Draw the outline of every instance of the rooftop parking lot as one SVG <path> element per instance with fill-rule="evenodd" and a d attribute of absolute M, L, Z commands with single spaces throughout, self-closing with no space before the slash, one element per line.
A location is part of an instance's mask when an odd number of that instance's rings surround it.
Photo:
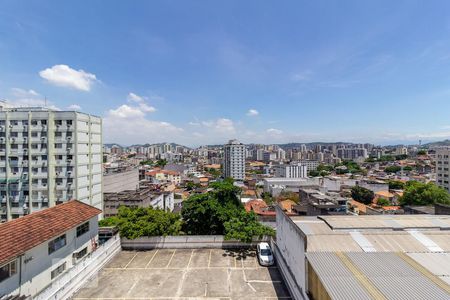
<path fill-rule="evenodd" d="M 128 251 L 122 251 L 100 271 L 97 277 L 92 280 L 75 295 L 73 299 L 189 299 L 207 299 L 290 299 L 289 294 L 283 282 L 277 267 L 261 267 L 258 263 L 255 252 L 249 250 L 245 251 L 214 249 L 160 249 L 156 250 L 138 252 Z"/>

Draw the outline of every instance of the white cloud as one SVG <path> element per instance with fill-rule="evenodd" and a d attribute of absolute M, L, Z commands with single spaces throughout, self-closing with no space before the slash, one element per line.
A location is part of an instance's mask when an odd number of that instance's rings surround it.
<path fill-rule="evenodd" d="M 127 101 L 131 103 L 137 103 L 139 107 L 140 110 L 144 112 L 152 112 L 156 111 L 156 108 L 147 104 L 146 101 L 149 98 L 141 96 L 140 96 L 132 92 L 130 92 L 127 97 Z"/>
<path fill-rule="evenodd" d="M 124 104 L 114 109 L 109 110 L 103 120 L 105 136 L 105 141 L 110 142 L 117 142 L 125 144 L 146 143 L 148 142 L 153 143 L 164 141 L 178 141 L 183 140 L 183 129 L 179 128 L 168 122 L 151 120 L 147 119 L 147 111 L 142 109 L 140 106 L 131 106 Z"/>
<path fill-rule="evenodd" d="M 81 110 L 81 106 L 76 104 L 71 104 L 73 105 L 69 105 L 67 108 L 68 110 L 72 110 L 79 111 Z"/>
<path fill-rule="evenodd" d="M 235 133 L 236 129 L 233 121 L 229 119 L 225 118 L 220 118 L 216 120 L 204 121 L 200 123 L 205 127 L 211 129 L 218 133 Z"/>
<path fill-rule="evenodd" d="M 134 93 L 130 92 L 127 97 L 127 100 L 130 102 L 135 102 L 139 103 L 144 102 L 144 98 Z"/>
<path fill-rule="evenodd" d="M 55 85 L 64 87 L 68 87 L 83 91 L 90 91 L 91 87 L 97 80 L 96 75 L 86 72 L 83 70 L 78 70 L 73 69 L 66 65 L 54 65 L 53 67 L 40 71 L 39 75 L 51 83 Z"/>
<path fill-rule="evenodd" d="M 259 115 L 259 112 L 255 109 L 249 109 L 247 113 L 247 116 L 255 116 Z"/>
<path fill-rule="evenodd" d="M 37 92 L 31 89 L 28 90 L 15 87 L 17 88 L 11 88 L 11 98 L 5 99 L 6 104 L 15 107 L 47 107 L 56 110 L 61 110 L 51 102 L 52 101 L 47 100 Z"/>
<path fill-rule="evenodd" d="M 306 71 L 304 71 L 296 73 L 291 75 L 291 80 L 297 82 L 306 81 L 310 79 L 312 72 L 308 70 Z"/>
<path fill-rule="evenodd" d="M 278 129 L 270 128 L 271 129 L 267 129 L 266 132 L 267 134 L 274 135 L 279 135 L 283 134 L 283 131 Z"/>
<path fill-rule="evenodd" d="M 21 98 L 31 98 L 38 97 L 41 95 L 32 89 L 26 90 L 19 88 L 13 88 L 12 87 L 11 92 L 14 97 Z"/>
<path fill-rule="evenodd" d="M 142 111 L 139 107 L 134 107 L 124 104 L 117 108 L 118 109 L 113 109 L 109 110 L 108 115 L 115 118 L 119 118 L 123 119 L 134 118 L 144 117 L 146 112 Z"/>

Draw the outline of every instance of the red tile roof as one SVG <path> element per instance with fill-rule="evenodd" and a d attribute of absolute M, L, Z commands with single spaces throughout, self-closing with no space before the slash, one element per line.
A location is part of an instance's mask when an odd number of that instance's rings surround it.
<path fill-rule="evenodd" d="M 76 200 L 73 200 L 44 210 L 33 213 L 29 215 L 0 224 L 0 264 L 6 262 L 47 241 L 52 239 L 100 214 L 101 210 Z"/>

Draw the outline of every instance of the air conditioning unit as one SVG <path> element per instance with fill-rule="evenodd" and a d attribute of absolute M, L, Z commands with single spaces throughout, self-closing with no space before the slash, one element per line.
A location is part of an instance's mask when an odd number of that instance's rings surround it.
<path fill-rule="evenodd" d="M 57 177 L 60 173 L 61 172 L 56 172 Z"/>
<path fill-rule="evenodd" d="M 13 125 L 9 125 L 9 128 L 13 128 Z"/>
<path fill-rule="evenodd" d="M 68 158 L 67 163 L 71 163 L 72 161 L 73 160 L 69 159 Z"/>
<path fill-rule="evenodd" d="M 46 187 L 48 185 L 46 184 L 42 184 L 43 187 Z"/>
<path fill-rule="evenodd" d="M 1 139 L 0 137 L 0 141 L 3 142 L 6 140 L 2 137 Z"/>
<path fill-rule="evenodd" d="M 45 137 L 41 137 L 41 140 L 45 140 Z"/>
<path fill-rule="evenodd" d="M 67 174 L 70 175 L 72 174 L 72 171 L 68 171 Z"/>
<path fill-rule="evenodd" d="M 70 182 L 66 184 L 69 186 L 73 184 Z"/>
<path fill-rule="evenodd" d="M 67 151 L 71 151 L 71 148 L 67 148 Z"/>
<path fill-rule="evenodd" d="M 67 140 L 70 141 L 71 139 L 71 137 L 67 137 Z"/>

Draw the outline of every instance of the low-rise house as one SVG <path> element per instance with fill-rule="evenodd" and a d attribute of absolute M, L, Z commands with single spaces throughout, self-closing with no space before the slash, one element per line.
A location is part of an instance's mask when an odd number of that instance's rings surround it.
<path fill-rule="evenodd" d="M 181 182 L 181 178 L 180 173 L 176 171 L 166 170 L 157 169 L 153 169 L 153 170 L 145 172 L 145 179 L 153 183 L 157 183 L 170 182 L 174 184 L 179 185 Z"/>
<path fill-rule="evenodd" d="M 138 189 L 122 191 L 117 193 L 104 193 L 104 216 L 109 217 L 117 215 L 120 206 L 124 206 L 134 208 L 140 207 L 145 208 L 151 207 L 164 210 L 173 211 L 174 207 L 174 193 L 166 190 L 163 186 L 152 184 L 142 184 Z"/>
<path fill-rule="evenodd" d="M 85 256 L 95 250 L 98 242 L 98 216 L 102 211 L 77 200 L 73 200 L 44 210 L 33 213 L 24 217 L 0 224 L 0 298 L 6 295 L 32 297 L 36 295 Z"/>

